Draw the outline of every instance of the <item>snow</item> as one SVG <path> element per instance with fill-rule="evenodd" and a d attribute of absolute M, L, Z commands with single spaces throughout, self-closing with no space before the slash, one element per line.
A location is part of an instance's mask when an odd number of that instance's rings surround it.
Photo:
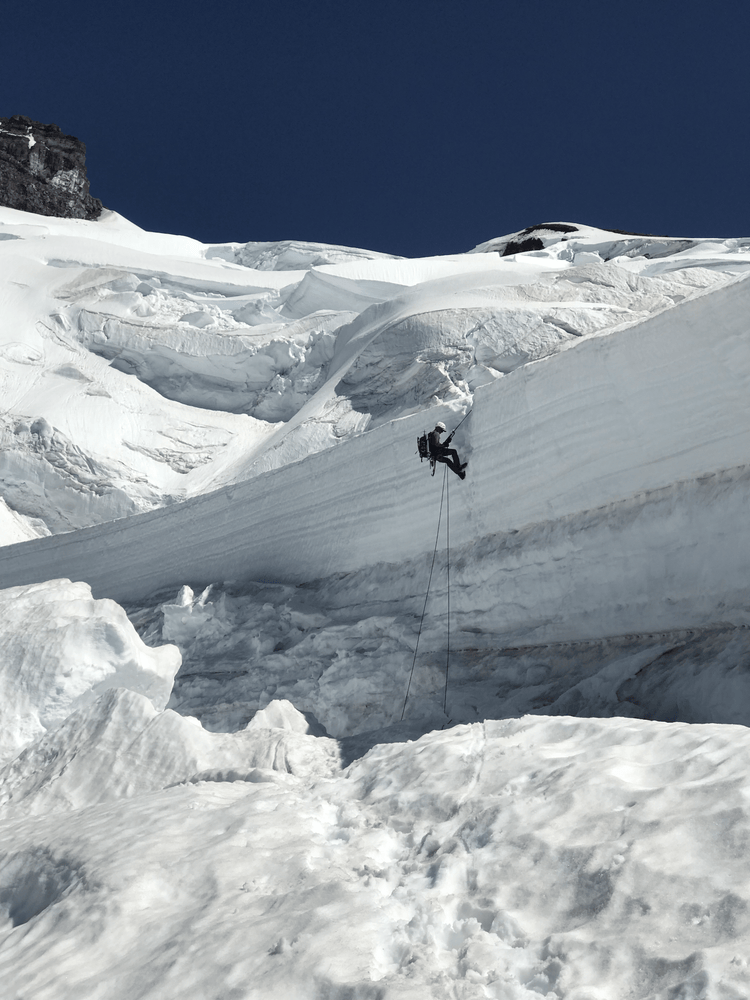
<path fill-rule="evenodd" d="M 221 244 L 208 247 L 204 254 L 208 259 L 216 257 L 261 271 L 272 270 L 292 271 L 312 268 L 328 264 L 343 263 L 360 260 L 401 259 L 391 255 L 355 248 L 293 240 L 272 242 L 251 242 L 244 244 Z"/>
<path fill-rule="evenodd" d="M 572 338 L 573 347 L 475 389 L 472 412 L 454 441 L 472 469 L 466 484 L 451 483 L 451 541 L 456 553 L 456 611 L 482 618 L 468 622 L 503 634 L 508 643 L 599 637 L 633 631 L 683 628 L 717 621 L 746 622 L 748 609 L 743 541 L 746 537 L 748 410 L 750 363 L 745 336 L 750 305 L 750 283 L 733 279 L 613 334 Z M 269 471 L 169 508 L 7 548 L 0 569 L 2 585 L 29 583 L 47 574 L 89 581 L 95 594 L 122 601 L 185 582 L 261 579 L 300 583 L 342 572 L 393 576 L 389 563 L 403 567 L 393 584 L 402 598 L 416 597 L 412 582 L 433 550 L 438 500 L 434 484 L 414 460 L 414 442 L 425 426 L 425 412 L 388 421 L 298 461 L 272 468 L 284 456 L 302 458 L 310 424 L 325 432 L 325 386 L 269 440 Z M 412 308 L 411 292 L 370 310 L 339 334 L 326 386 L 345 382 L 384 326 Z M 456 391 L 453 410 L 447 403 L 434 407 L 434 416 L 454 424 L 467 407 L 469 393 Z"/>
<path fill-rule="evenodd" d="M 27 134 L 25 137 L 27 141 L 29 149 L 36 145 L 36 141 L 33 135 L 31 130 L 31 126 L 27 126 Z M 18 133 L 6 129 L 0 128 L 0 132 L 6 134 L 21 138 Z"/>
<path fill-rule="evenodd" d="M 569 343 L 648 318 L 708 289 L 722 287 L 750 266 L 750 257 L 738 241 L 706 242 L 658 259 L 634 253 L 648 241 L 626 240 L 593 229 L 575 244 L 628 250 L 606 263 L 598 252 L 571 250 L 571 238 L 541 252 L 504 257 L 491 252 L 412 260 L 316 244 L 295 244 L 302 270 L 259 269 L 230 261 L 188 238 L 146 233 L 110 212 L 97 222 L 55 219 L 0 209 L 1 304 L 7 340 L 0 347 L 0 375 L 6 435 L 42 419 L 53 429 L 43 447 L 23 433 L 3 448 L 2 494 L 15 511 L 57 533 L 153 509 L 247 479 L 345 441 L 377 425 L 442 402 L 466 405 L 476 387 L 565 348 Z M 252 264 L 289 262 L 290 243 L 252 245 L 261 257 L 242 257 Z M 574 263 L 585 252 L 599 264 Z"/>
<path fill-rule="evenodd" d="M 14 1000 L 345 998 L 739 998 L 750 993 L 747 865 L 750 696 L 747 563 L 750 239 L 641 237 L 559 222 L 487 241 L 468 253 L 410 261 L 366 250 L 293 240 L 203 245 L 183 237 L 147 233 L 111 212 L 95 223 L 0 210 L 0 844 L 0 965 L 5 993 Z M 469 464 L 465 483 L 416 461 L 415 438 L 441 418 L 451 429 L 464 418 L 453 442 Z"/>
<path fill-rule="evenodd" d="M 126 687 L 147 697 L 157 709 L 165 708 L 181 659 L 177 648 L 164 645 L 157 650 L 144 646 L 122 609 L 110 600 L 93 601 L 89 585 L 54 579 L 43 584 L 0 590 L 0 761 L 13 756 L 35 736 L 62 723 L 73 710 L 94 700 L 104 689 Z"/>
<path fill-rule="evenodd" d="M 28 540 L 42 534 L 47 533 L 42 524 L 33 525 L 29 519 L 19 514 L 8 506 L 4 499 L 0 498 L 0 534 L 7 544 Z"/>
<path fill-rule="evenodd" d="M 748 835 L 748 731 L 732 727 L 670 725 L 638 720 L 531 719 L 481 723 L 431 734 L 413 743 L 380 745 L 350 766 L 310 780 L 266 767 L 251 776 L 181 782 L 156 791 L 159 781 L 173 781 L 179 765 L 144 760 L 139 736 L 130 769 L 133 786 L 154 788 L 84 808 L 47 791 L 52 781 L 25 791 L 25 814 L 5 818 L 0 834 L 4 850 L 5 987 L 12 995 L 195 998 L 234 996 L 497 997 L 742 996 L 749 986 L 746 950 L 748 885 L 743 845 Z M 150 740 L 180 744 L 165 724 Z M 113 774 L 109 792 L 117 791 L 122 775 Z M 82 734 L 94 719 L 78 715 Z"/>

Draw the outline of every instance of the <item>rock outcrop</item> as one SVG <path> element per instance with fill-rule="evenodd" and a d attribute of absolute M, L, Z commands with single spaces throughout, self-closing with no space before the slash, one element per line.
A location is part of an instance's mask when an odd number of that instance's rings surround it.
<path fill-rule="evenodd" d="M 21 114 L 7 118 L 0 118 L 0 205 L 43 215 L 91 220 L 98 219 L 103 207 L 101 201 L 90 196 L 85 164 L 85 145 L 75 137 L 63 134 L 58 125 L 38 123 Z"/>

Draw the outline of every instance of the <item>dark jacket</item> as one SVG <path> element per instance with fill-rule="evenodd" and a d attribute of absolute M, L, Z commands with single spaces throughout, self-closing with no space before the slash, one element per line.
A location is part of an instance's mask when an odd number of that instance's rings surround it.
<path fill-rule="evenodd" d="M 452 435 L 449 436 L 444 443 L 439 442 L 443 432 L 441 432 L 437 429 L 433 429 L 428 435 L 429 448 L 431 456 L 437 455 L 444 451 L 450 442 Z"/>

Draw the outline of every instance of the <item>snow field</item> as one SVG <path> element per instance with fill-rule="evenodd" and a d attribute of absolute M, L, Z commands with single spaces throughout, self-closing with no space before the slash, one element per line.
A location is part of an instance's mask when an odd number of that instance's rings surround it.
<path fill-rule="evenodd" d="M 308 780 L 261 768 L 250 780 L 188 783 L 69 813 L 67 803 L 48 799 L 45 813 L 21 817 L 2 823 L 5 982 L 12 995 L 46 998 L 158 996 L 162 998 L 277 997 L 526 997 L 741 996 L 747 989 L 748 884 L 743 845 L 749 834 L 747 793 L 748 743 L 745 728 L 668 725 L 646 721 L 525 718 L 434 732 L 413 743 L 377 746 L 343 772 Z M 131 773 L 135 783 L 147 760 L 135 756 Z"/>
<path fill-rule="evenodd" d="M 186 239 L 145 233 L 111 213 L 100 223 L 80 223 L 1 210 L 3 281 L 0 291 L 7 341 L 0 340 L 0 383 L 6 427 L 0 485 L 5 498 L 35 534 L 67 530 L 141 511 L 249 478 L 337 444 L 382 422 L 444 402 L 465 408 L 475 387 L 592 333 L 634 323 L 746 271 L 750 258 L 741 242 L 675 241 L 666 247 L 575 226 L 576 236 L 558 234 L 544 251 L 504 258 L 490 252 L 406 261 L 354 249 L 292 242 L 205 247 Z M 15 431 L 42 419 L 52 431 L 44 445 Z M 286 271 L 295 258 L 300 269 Z"/>

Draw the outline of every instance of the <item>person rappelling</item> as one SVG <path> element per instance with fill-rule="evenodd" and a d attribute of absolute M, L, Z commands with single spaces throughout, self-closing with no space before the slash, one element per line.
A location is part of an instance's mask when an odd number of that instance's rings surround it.
<path fill-rule="evenodd" d="M 450 652 L 450 520 L 449 481 L 446 473 L 443 478 L 435 546 L 427 586 L 427 590 L 415 646 L 412 664 L 401 713 L 401 721 L 403 721 L 411 687 L 430 589 L 440 533 L 440 528 L 443 512 L 443 498 L 446 502 L 446 557 L 445 562 L 447 574 L 447 612 L 446 667 L 443 700 L 443 712 L 447 715 L 447 706 Z M 443 421 L 438 421 L 432 431 L 417 438 L 417 450 L 421 461 L 428 459 L 434 476 L 436 464 L 439 462 L 446 465 L 463 480 L 466 476 L 467 462 L 461 463 L 456 449 L 448 447 L 458 429 L 471 412 L 471 408 L 462 418 L 443 443 L 440 439 L 447 429 Z"/>
<path fill-rule="evenodd" d="M 444 463 L 457 475 L 463 480 L 466 475 L 465 470 L 467 463 L 461 463 L 456 449 L 448 447 L 453 438 L 455 431 L 451 432 L 443 443 L 439 440 L 446 430 L 445 424 L 439 421 L 431 432 L 427 435 L 430 458 L 437 462 Z"/>
<path fill-rule="evenodd" d="M 417 450 L 421 461 L 428 459 L 434 476 L 437 461 L 445 464 L 457 475 L 463 480 L 466 475 L 467 462 L 461 463 L 456 449 L 448 447 L 458 429 L 471 413 L 470 409 L 462 418 L 444 442 L 440 441 L 441 436 L 446 432 L 446 426 L 442 421 L 438 421 L 433 430 L 417 438 Z"/>

